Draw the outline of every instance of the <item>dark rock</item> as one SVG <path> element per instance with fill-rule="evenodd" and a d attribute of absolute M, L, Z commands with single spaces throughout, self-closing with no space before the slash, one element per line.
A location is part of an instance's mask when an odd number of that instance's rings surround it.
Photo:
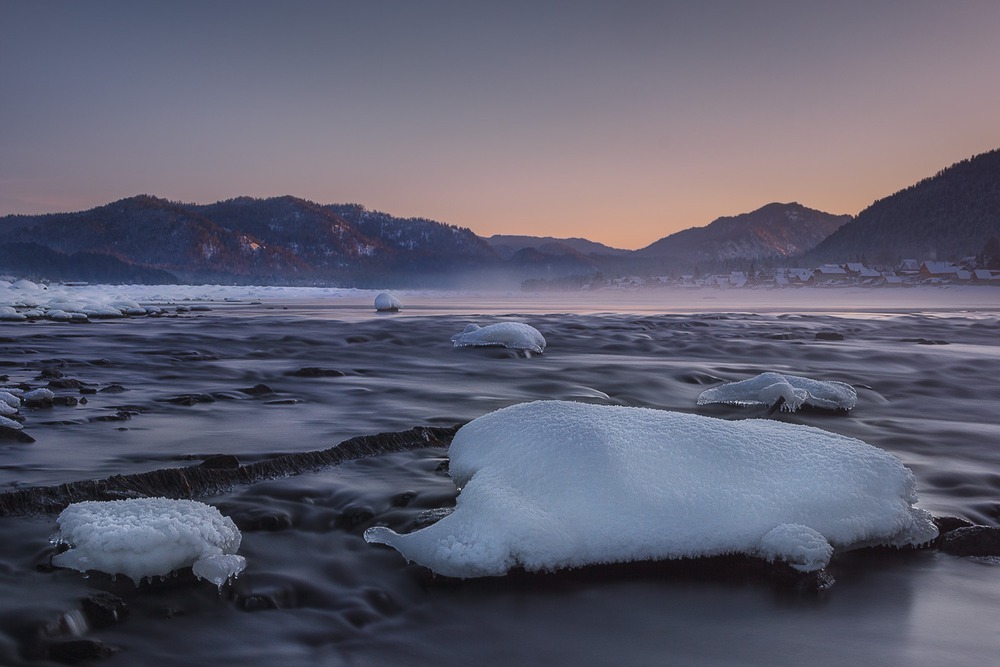
<path fill-rule="evenodd" d="M 163 400 L 170 403 L 187 406 L 191 406 L 200 403 L 209 403 L 214 402 L 218 399 L 208 394 L 186 394 Z"/>
<path fill-rule="evenodd" d="M 1000 528 L 984 526 L 965 526 L 945 533 L 940 540 L 940 550 L 951 555 L 984 557 L 991 556 L 1000 556 Z"/>
<path fill-rule="evenodd" d="M 256 508 L 243 512 L 230 512 L 229 515 L 240 530 L 249 532 L 260 531 L 274 532 L 288 529 L 293 526 L 292 517 L 288 514 L 277 510 L 261 509 Z"/>
<path fill-rule="evenodd" d="M 274 390 L 267 385 L 261 383 L 249 388 L 238 389 L 239 392 L 252 396 L 261 396 L 275 393 Z"/>
<path fill-rule="evenodd" d="M 79 389 L 83 384 L 80 380 L 72 378 L 61 377 L 53 379 L 48 382 L 48 388 L 53 389 L 61 389 L 72 388 Z"/>
<path fill-rule="evenodd" d="M 227 455 L 221 454 L 206 457 L 198 467 L 205 468 L 238 468 L 240 464 L 238 458 L 233 455 Z"/>
<path fill-rule="evenodd" d="M 391 505 L 395 507 L 405 507 L 412 503 L 412 502 L 416 497 L 416 492 L 412 491 L 405 491 L 392 497 L 391 501 Z"/>
<path fill-rule="evenodd" d="M 57 396 L 52 399 L 54 405 L 69 407 L 75 406 L 79 404 L 79 400 L 75 397 L 71 396 Z"/>
<path fill-rule="evenodd" d="M 765 338 L 772 340 L 794 340 L 799 338 L 800 336 L 794 333 L 784 332 L 786 333 L 778 333 L 766 335 Z"/>
<path fill-rule="evenodd" d="M 281 606 L 275 596 L 264 594 L 251 594 L 249 595 L 241 595 L 236 598 L 236 605 L 241 609 L 245 611 L 257 611 L 279 609 Z"/>
<path fill-rule="evenodd" d="M 920 338 L 907 338 L 901 339 L 901 342 L 910 342 L 925 345 L 946 345 L 950 344 L 946 341 L 940 340 L 927 339 L 922 337 Z"/>
<path fill-rule="evenodd" d="M 285 374 L 289 376 L 310 378 L 327 377 L 341 377 L 346 375 L 343 371 L 332 369 L 328 369 L 316 367 L 305 367 Z"/>
<path fill-rule="evenodd" d="M 92 387 L 79 387 L 79 393 L 83 395 L 92 395 L 97 393 L 97 389 Z"/>
<path fill-rule="evenodd" d="M 348 530 L 353 529 L 373 519 L 375 515 L 371 508 L 363 506 L 352 506 L 345 509 L 337 518 L 334 523 L 335 527 Z"/>
<path fill-rule="evenodd" d="M 81 600 L 81 607 L 92 628 L 102 628 L 110 626 L 123 620 L 127 617 L 128 611 L 125 601 L 120 597 L 109 592 L 97 592 Z"/>
<path fill-rule="evenodd" d="M 845 340 L 845 336 L 841 333 L 837 332 L 825 331 L 820 331 L 815 334 L 815 340 L 838 341 Z"/>
<path fill-rule="evenodd" d="M 38 374 L 38 379 L 58 379 L 63 377 L 63 373 L 58 369 L 54 367 L 46 367 Z"/>
<path fill-rule="evenodd" d="M 50 659 L 65 664 L 75 664 L 90 660 L 107 658 L 122 650 L 94 639 L 74 639 L 48 643 L 48 654 Z"/>
<path fill-rule="evenodd" d="M 6 426 L 0 425 L 0 441 L 13 441 L 27 443 L 32 443 L 36 441 L 33 437 L 26 433 L 22 430 Z"/>
<path fill-rule="evenodd" d="M 118 384 L 111 384 L 99 390 L 99 393 L 121 393 L 127 391 L 124 387 Z"/>
<path fill-rule="evenodd" d="M 973 526 L 974 524 L 968 520 L 952 516 L 934 516 L 933 520 L 941 535 L 960 528 Z"/>
<path fill-rule="evenodd" d="M 35 408 L 48 408 L 53 406 L 53 398 L 42 397 L 31 399 L 24 399 L 23 402 L 25 406 Z"/>
<path fill-rule="evenodd" d="M 319 470 L 360 458 L 429 447 L 447 448 L 460 425 L 448 427 L 417 427 L 407 430 L 354 437 L 322 450 L 292 453 L 241 466 L 237 469 L 203 469 L 197 466 L 175 467 L 124 475 L 116 475 L 98 480 L 89 479 L 43 487 L 20 488 L 0 494 L 0 516 L 21 516 L 62 511 L 70 503 L 85 500 L 104 500 L 119 497 L 149 497 L 158 496 L 186 498 L 217 494 L 236 486 Z"/>
<path fill-rule="evenodd" d="M 128 421 L 139 412 L 119 409 L 115 414 L 98 416 L 91 419 L 92 422 L 115 422 Z"/>

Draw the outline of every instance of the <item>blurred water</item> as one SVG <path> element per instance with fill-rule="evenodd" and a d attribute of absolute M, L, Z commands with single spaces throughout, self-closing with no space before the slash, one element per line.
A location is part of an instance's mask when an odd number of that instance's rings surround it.
<path fill-rule="evenodd" d="M 0 442 L 0 489 L 52 484 L 196 463 L 204 456 L 228 452 L 246 463 L 279 453 L 323 449 L 354 435 L 463 422 L 508 404 L 535 399 L 562 399 L 678 410 L 735 419 L 763 416 L 760 410 L 694 405 L 704 387 L 770 370 L 848 382 L 859 388 L 859 406 L 847 416 L 802 412 L 777 418 L 854 436 L 894 453 L 916 473 L 922 508 L 1000 526 L 1000 322 L 996 310 L 947 302 L 911 309 L 884 304 L 790 304 L 786 298 L 755 309 L 668 304 L 532 302 L 506 297 L 490 302 L 453 296 L 443 303 L 426 294 L 397 316 L 374 315 L 368 302 L 270 301 L 221 304 L 206 313 L 78 324 L 11 324 L 0 327 L 0 373 L 37 387 L 42 368 L 53 368 L 95 390 L 84 405 L 23 410 L 34 443 Z M 405 528 L 424 510 L 451 505 L 456 491 L 440 465 L 447 452 L 429 449 L 353 462 L 327 471 L 266 482 L 207 499 L 244 526 L 245 575 L 222 593 L 188 576 L 137 589 L 128 581 L 35 568 L 46 559 L 55 517 L 0 518 L 0 664 L 21 664 L 29 637 L 95 591 L 108 589 L 125 598 L 132 612 L 125 622 L 85 634 L 124 649 L 104 664 L 585 664 L 985 664 L 1000 648 L 991 619 L 1000 601 L 997 563 L 931 553 L 839 555 L 830 566 L 839 581 L 824 599 L 780 597 L 769 582 L 687 576 L 658 570 L 586 577 L 548 575 L 455 585 L 407 564 L 393 551 L 364 544 L 362 529 L 377 522 Z M 485 324 L 503 320 L 525 321 L 539 329 L 549 342 L 544 356 L 526 356 L 500 349 L 453 349 L 448 339 L 470 322 Z M 308 378 L 289 374 L 310 367 L 338 372 Z M 264 383 L 274 392 L 257 396 L 240 391 Z M 841 333 L 844 340 L 819 340 L 816 333 Z M 56 391 L 80 398 L 78 388 Z"/>

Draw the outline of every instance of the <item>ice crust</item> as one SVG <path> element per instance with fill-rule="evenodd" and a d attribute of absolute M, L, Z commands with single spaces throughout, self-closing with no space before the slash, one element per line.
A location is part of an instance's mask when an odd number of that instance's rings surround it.
<path fill-rule="evenodd" d="M 452 341 L 455 347 L 472 346 L 501 346 L 517 350 L 526 350 L 541 354 L 546 346 L 546 341 L 540 332 L 532 326 L 517 322 L 502 322 L 481 327 L 476 324 L 470 324 L 460 333 L 452 337 Z"/>
<path fill-rule="evenodd" d="M 175 570 L 191 566 L 197 576 L 208 579 L 219 585 L 242 570 L 245 564 L 244 558 L 235 554 L 241 544 L 241 533 L 230 518 L 225 517 L 214 507 L 197 501 L 160 498 L 143 498 L 111 501 L 86 501 L 70 505 L 59 515 L 57 522 L 60 530 L 53 541 L 69 544 L 70 549 L 53 557 L 52 562 L 55 566 L 85 571 L 96 570 L 111 574 L 124 574 L 137 583 L 147 577 L 163 576 Z"/>
<path fill-rule="evenodd" d="M 798 376 L 781 374 L 774 372 L 765 372 L 755 377 L 737 382 L 729 383 L 708 389 L 701 393 L 697 400 L 698 405 L 717 403 L 740 405 L 772 405 L 782 396 L 785 400 L 780 409 L 793 412 L 805 405 L 831 410 L 850 410 L 855 407 L 857 400 L 857 392 L 851 385 L 836 381 L 822 381 Z"/>
<path fill-rule="evenodd" d="M 393 546 L 406 558 L 443 575 L 463 578 L 502 575 L 514 567 L 544 571 L 600 563 L 669 559 L 739 553 L 771 560 L 780 559 L 803 571 L 824 568 L 834 549 L 873 544 L 912 545 L 925 543 L 938 535 L 929 513 L 916 508 L 915 477 L 896 457 L 861 441 L 810 427 L 765 420 L 727 421 L 704 416 L 640 408 L 595 405 L 558 401 L 543 401 L 510 406 L 474 420 L 459 430 L 449 450 L 451 476 L 460 490 L 455 511 L 429 527 L 404 535 L 381 526 L 365 531 L 366 541 Z"/>

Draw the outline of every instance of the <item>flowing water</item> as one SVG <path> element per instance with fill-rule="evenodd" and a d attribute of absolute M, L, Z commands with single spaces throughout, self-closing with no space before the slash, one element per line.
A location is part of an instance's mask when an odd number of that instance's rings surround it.
<path fill-rule="evenodd" d="M 13 383 L 43 386 L 42 369 L 52 368 L 94 390 L 81 405 L 21 410 L 34 443 L 0 441 L 0 491 L 199 463 L 212 454 L 234 454 L 244 464 L 285 453 L 323 449 L 356 435 L 460 423 L 519 401 L 556 399 L 668 409 L 734 419 L 763 416 L 763 409 L 695 405 L 706 387 L 770 370 L 850 383 L 859 389 L 858 406 L 847 416 L 804 411 L 774 417 L 863 439 L 896 455 L 916 473 L 921 508 L 991 526 L 1000 526 L 1000 292 L 984 287 L 970 300 L 939 291 L 935 302 L 908 292 L 831 300 L 823 289 L 749 302 L 735 297 L 604 294 L 599 301 L 557 297 L 531 301 L 517 294 L 492 300 L 466 295 L 409 295 L 398 315 L 375 315 L 369 296 L 341 300 L 255 299 L 218 304 L 209 312 L 75 324 L 39 322 L 0 324 L 0 371 Z M 137 587 L 127 579 L 48 568 L 55 516 L 0 517 L 0 665 L 47 664 L 37 653 L 38 636 L 94 639 L 121 650 L 99 664 L 190 665 L 575 665 L 992 664 L 1000 647 L 994 619 L 1000 604 L 1000 561 L 953 557 L 936 551 L 839 553 L 828 568 L 838 581 L 826 594 L 793 595 L 760 578 L 653 567 L 455 582 L 408 564 L 393 550 L 364 543 L 362 531 L 375 523 L 406 529 L 426 510 L 453 506 L 456 492 L 445 469 L 446 449 L 431 448 L 358 460 L 325 470 L 253 484 L 205 499 L 241 525 L 247 570 L 221 591 L 187 573 Z M 497 348 L 454 349 L 449 342 L 467 323 L 526 321 L 549 341 L 545 354 L 528 356 Z M 125 600 L 128 617 L 106 627 L 87 627 L 78 609 L 82 598 L 109 591 Z M 323 369 L 311 377 L 292 374 L 304 368 Z M 262 383 L 271 393 L 240 391 Z M 55 393 L 81 397 L 72 386 Z"/>

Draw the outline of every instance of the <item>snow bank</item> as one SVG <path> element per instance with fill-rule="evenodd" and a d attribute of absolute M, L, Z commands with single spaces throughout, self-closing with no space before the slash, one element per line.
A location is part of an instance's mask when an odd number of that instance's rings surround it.
<path fill-rule="evenodd" d="M 774 405 L 779 398 L 786 399 L 780 409 L 794 412 L 804 405 L 833 410 L 850 410 L 855 407 L 857 400 L 857 391 L 848 384 L 836 381 L 822 381 L 791 375 L 785 375 L 773 372 L 766 372 L 750 379 L 726 384 L 708 389 L 701 393 L 697 400 L 698 406 L 713 403 L 723 403 L 739 405 Z"/>
<path fill-rule="evenodd" d="M 393 295 L 387 292 L 382 292 L 376 296 L 374 304 L 377 311 L 382 312 L 394 312 L 399 311 L 402 307 L 401 302 Z"/>
<path fill-rule="evenodd" d="M 192 566 L 195 574 L 221 586 L 229 577 L 237 575 L 245 567 L 245 558 L 234 555 L 241 543 L 241 534 L 231 519 L 222 516 L 216 508 L 196 501 L 159 498 L 146 498 L 110 501 L 86 501 L 70 505 L 58 516 L 59 533 L 53 538 L 56 542 L 70 545 L 70 549 L 53 557 L 53 565 L 82 571 L 97 570 L 112 574 L 124 574 L 137 583 L 146 577 L 163 576 L 177 569 Z"/>
<path fill-rule="evenodd" d="M 543 352 L 546 345 L 545 339 L 537 329 L 526 324 L 515 322 L 504 322 L 481 327 L 476 324 L 469 324 L 464 331 L 452 337 L 452 341 L 455 347 L 472 346 L 503 346 L 510 349 L 531 351 L 539 354 Z"/>
<path fill-rule="evenodd" d="M 461 490 L 454 513 L 428 527 L 403 536 L 383 526 L 366 530 L 366 541 L 391 545 L 405 557 L 446 576 L 465 577 L 502 575 L 516 565 L 535 571 L 613 562 L 668 559 L 738 553 L 785 561 L 804 572 L 823 568 L 835 548 L 884 543 L 899 546 L 926 543 L 938 533 L 928 513 L 912 506 L 916 500 L 914 476 L 896 457 L 861 441 L 809 427 L 766 420 L 727 421 L 703 416 L 639 408 L 546 401 L 511 406 L 474 420 L 459 430 L 449 451 L 451 476 Z"/>

